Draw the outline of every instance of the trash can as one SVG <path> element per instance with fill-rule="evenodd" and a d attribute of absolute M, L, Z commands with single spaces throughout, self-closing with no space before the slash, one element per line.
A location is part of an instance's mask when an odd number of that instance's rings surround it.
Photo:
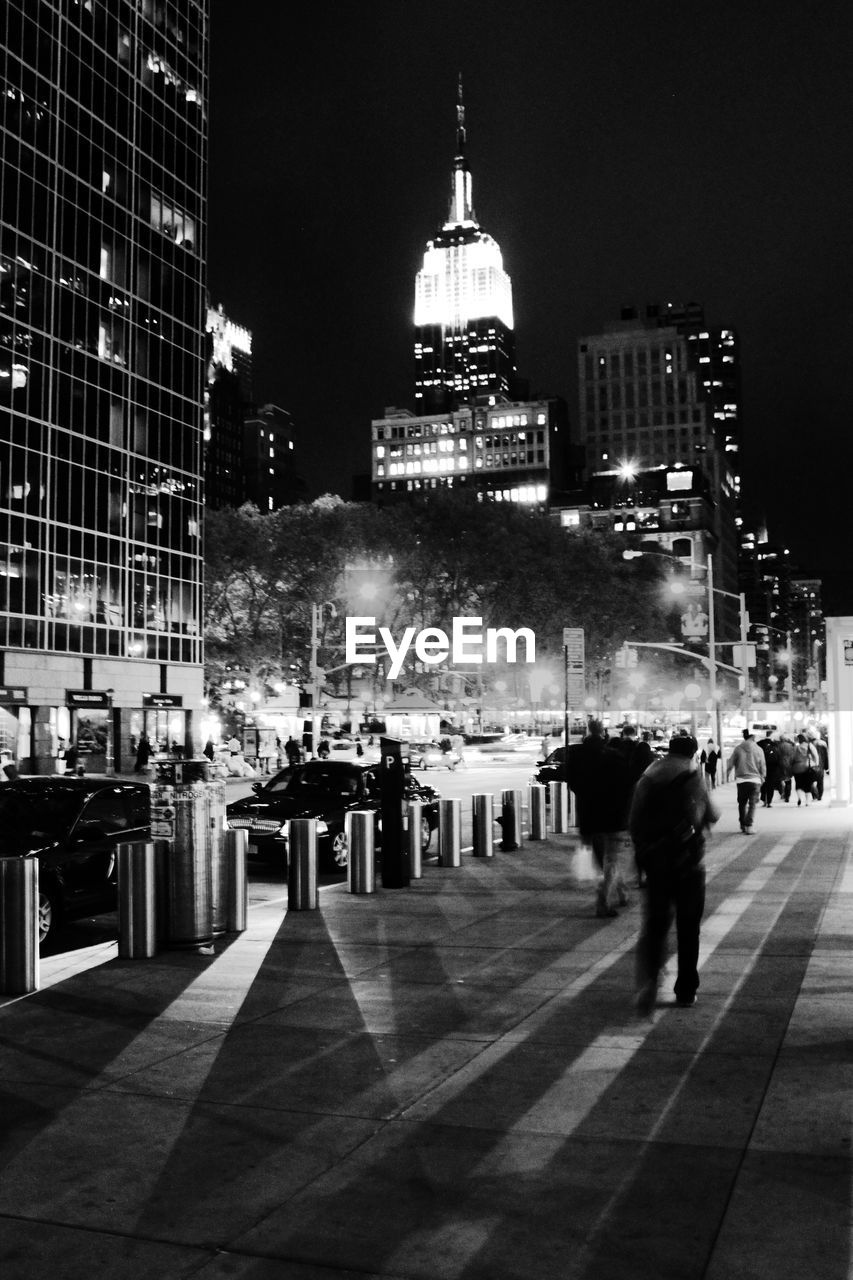
<path fill-rule="evenodd" d="M 209 781 L 210 761 L 205 757 L 182 760 L 172 759 L 154 761 L 154 780 L 156 784 L 176 786 L 183 786 L 196 782 L 205 782 Z"/>
<path fill-rule="evenodd" d="M 345 826 L 348 848 L 348 891 L 353 894 L 371 894 L 375 892 L 375 814 L 371 811 L 351 811 L 345 815 Z"/>
<path fill-rule="evenodd" d="M 9 995 L 29 994 L 39 988 L 38 914 L 38 862 L 35 857 L 0 857 L 0 992 Z"/>
<path fill-rule="evenodd" d="M 134 959 L 149 958 L 155 956 L 157 945 L 156 912 L 156 854 L 154 842 L 140 841 L 120 844 L 117 849 L 118 918 L 119 930 L 118 949 L 120 957 Z"/>

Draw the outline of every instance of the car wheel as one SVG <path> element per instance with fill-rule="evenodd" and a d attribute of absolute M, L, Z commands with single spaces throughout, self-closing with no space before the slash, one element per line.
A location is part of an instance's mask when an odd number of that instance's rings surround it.
<path fill-rule="evenodd" d="M 343 831 L 339 831 L 331 840 L 331 858 L 334 865 L 337 869 L 343 870 L 347 868 L 349 859 L 348 854 L 348 843 L 346 835 Z"/>
<path fill-rule="evenodd" d="M 432 829 L 426 816 L 422 815 L 421 822 L 421 834 L 422 852 L 426 852 L 430 844 L 432 833 Z"/>
<path fill-rule="evenodd" d="M 58 926 L 60 913 L 58 901 L 53 890 L 40 889 L 38 899 L 37 927 L 38 931 L 38 945 L 44 944 L 48 937 L 55 933 Z"/>

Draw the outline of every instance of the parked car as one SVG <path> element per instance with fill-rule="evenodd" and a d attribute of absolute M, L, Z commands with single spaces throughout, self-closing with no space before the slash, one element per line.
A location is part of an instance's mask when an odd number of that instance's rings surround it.
<path fill-rule="evenodd" d="M 247 830 L 249 834 L 249 858 L 287 863 L 287 824 L 290 819 L 312 817 L 318 820 L 318 859 L 323 870 L 340 871 L 347 869 L 349 854 L 344 822 L 346 813 L 355 810 L 374 810 L 377 822 L 376 850 L 381 849 L 381 791 L 379 766 L 339 760 L 316 760 L 281 771 L 264 784 L 254 783 L 252 795 L 227 805 L 226 815 L 229 828 Z M 410 777 L 406 781 L 406 798 L 422 800 L 422 848 L 427 850 L 438 821 L 438 792 Z"/>
<path fill-rule="evenodd" d="M 565 757 L 565 748 L 561 746 L 548 754 L 544 760 L 537 760 L 537 771 L 533 781 L 546 785 L 551 782 L 564 780 L 563 764 Z"/>
<path fill-rule="evenodd" d="M 410 767 L 419 769 L 438 768 L 446 768 L 452 771 L 460 761 L 459 753 L 455 750 L 443 751 L 439 744 L 433 741 L 425 742 L 409 742 L 409 751 Z"/>
<path fill-rule="evenodd" d="M 59 922 L 115 909 L 117 897 L 116 850 L 120 843 L 151 839 L 150 789 L 146 784 L 122 780 L 68 776 L 19 777 L 0 788 L 0 855 L 37 857 L 39 865 L 38 930 L 41 945 L 56 931 Z"/>

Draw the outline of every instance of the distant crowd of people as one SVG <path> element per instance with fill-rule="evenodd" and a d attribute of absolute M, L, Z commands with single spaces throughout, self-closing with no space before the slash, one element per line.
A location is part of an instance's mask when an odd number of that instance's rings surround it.
<path fill-rule="evenodd" d="M 678 1006 L 694 1005 L 699 985 L 698 964 L 700 927 L 705 905 L 704 853 L 707 832 L 721 816 L 714 797 L 721 758 L 720 747 L 710 739 L 700 753 L 695 737 L 683 731 L 670 738 L 666 755 L 656 755 L 648 734 L 639 737 L 634 725 L 624 725 L 618 737 L 609 737 L 601 721 L 590 720 L 583 740 L 568 747 L 565 756 L 565 777 L 576 798 L 576 819 L 581 838 L 591 849 L 597 872 L 595 910 L 598 917 L 611 918 L 630 903 L 629 887 L 633 884 L 643 890 L 643 918 L 636 956 L 638 1012 L 648 1016 L 655 1006 L 661 970 L 665 964 L 667 936 L 674 917 L 677 936 L 677 974 L 673 988 Z M 760 742 L 746 729 L 725 765 L 726 778 L 735 777 L 740 831 L 754 834 L 754 812 L 759 800 L 769 809 L 777 795 L 787 803 L 795 793 L 798 806 L 822 799 L 829 762 L 826 742 L 815 729 L 792 736 L 769 729 Z"/>

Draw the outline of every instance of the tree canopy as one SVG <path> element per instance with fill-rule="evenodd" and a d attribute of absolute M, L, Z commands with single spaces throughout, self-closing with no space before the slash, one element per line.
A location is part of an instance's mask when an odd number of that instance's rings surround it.
<path fill-rule="evenodd" d="M 454 616 L 480 616 L 484 627 L 530 628 L 536 635 L 537 658 L 561 658 L 563 627 L 582 627 L 589 666 L 608 665 L 615 650 L 627 640 L 666 635 L 670 625 L 658 589 L 663 572 L 655 560 L 623 561 L 624 538 L 603 532 L 563 528 L 547 515 L 511 504 L 483 503 L 472 493 L 438 490 L 426 501 L 383 508 L 327 497 L 262 515 L 254 506 L 207 512 L 205 519 L 206 603 L 206 650 L 209 684 L 215 688 L 229 669 L 270 688 L 278 680 L 308 681 L 312 603 L 323 604 L 319 638 L 320 666 L 343 667 L 343 623 L 346 616 L 370 616 L 397 635 L 406 627 L 451 629 Z M 400 677 L 400 684 L 427 684 L 437 668 L 424 669 L 411 654 Z M 380 682 L 384 673 L 379 665 L 373 673 Z"/>

